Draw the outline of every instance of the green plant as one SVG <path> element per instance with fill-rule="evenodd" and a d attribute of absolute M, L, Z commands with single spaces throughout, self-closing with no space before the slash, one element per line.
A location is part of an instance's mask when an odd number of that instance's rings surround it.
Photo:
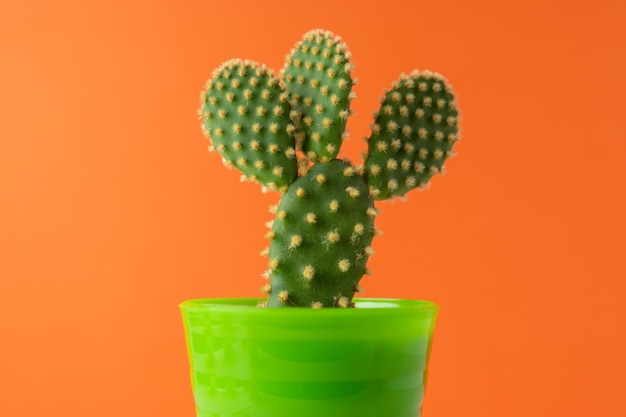
<path fill-rule="evenodd" d="M 287 56 L 285 68 L 277 75 L 263 65 L 243 60 L 229 60 L 216 69 L 201 95 L 200 115 L 204 132 L 226 165 L 238 168 L 244 176 L 282 194 L 267 236 L 271 241 L 269 248 L 262 253 L 269 257 L 269 284 L 263 288 L 268 294 L 267 306 L 349 307 L 362 277 L 368 273 L 366 262 L 372 253 L 371 243 L 376 233 L 374 221 L 377 212 L 373 201 L 402 196 L 416 187 L 426 187 L 432 176 L 443 171 L 445 160 L 453 154 L 452 148 L 457 139 L 458 112 L 451 86 L 441 75 L 427 71 L 402 75 L 382 97 L 379 111 L 374 114 L 364 165 L 354 165 L 338 156 L 342 142 L 346 138 L 345 126 L 350 113 L 350 101 L 354 98 L 350 51 L 340 38 L 327 31 L 313 30 L 304 35 Z"/>

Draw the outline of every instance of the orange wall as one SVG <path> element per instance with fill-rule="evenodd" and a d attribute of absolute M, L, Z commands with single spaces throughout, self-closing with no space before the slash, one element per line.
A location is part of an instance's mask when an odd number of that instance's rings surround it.
<path fill-rule="evenodd" d="M 208 154 L 195 114 L 200 89 L 212 70 L 225 59 L 242 56 L 279 68 L 287 51 L 303 32 L 318 27 L 332 30 L 349 42 L 360 81 L 345 154 L 357 157 L 379 95 L 401 72 L 429 68 L 443 73 L 454 83 L 464 118 L 464 140 L 457 145 L 458 156 L 448 163 L 448 174 L 435 179 L 429 192 L 415 193 L 405 203 L 383 204 L 378 224 L 385 234 L 376 240 L 371 266 L 375 274 L 363 282 L 367 295 L 433 299 L 441 305 L 425 411 L 425 416 L 626 416 L 624 401 L 626 264 L 624 260 L 626 130 L 624 123 L 626 12 L 622 1 L 405 1 L 365 4 L 358 1 L 275 2 L 155 1 L 3 1 L 0 6 L 0 417 L 194 416 L 178 303 L 187 298 L 257 294 L 265 261 L 260 256 L 268 205 L 276 201 L 276 195 L 262 195 L 256 185 L 239 183 L 237 173 L 225 171 L 215 154 Z"/>

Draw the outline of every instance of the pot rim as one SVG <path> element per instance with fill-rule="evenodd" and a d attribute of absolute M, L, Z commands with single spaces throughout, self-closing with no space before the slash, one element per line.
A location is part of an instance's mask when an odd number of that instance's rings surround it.
<path fill-rule="evenodd" d="M 272 308 L 261 308 L 257 307 L 258 302 L 265 300 L 265 298 L 245 297 L 227 297 L 223 298 L 209 298 L 189 299 L 181 302 L 179 306 L 181 310 L 189 310 L 202 311 L 209 310 L 217 312 L 246 312 L 246 314 L 279 316 L 284 315 L 292 316 L 329 315 L 340 315 L 344 316 L 357 315 L 370 315 L 393 314 L 421 311 L 432 311 L 436 313 L 439 309 L 438 305 L 431 301 L 394 298 L 354 298 L 355 308 L 327 308 L 315 309 L 307 307 Z"/>

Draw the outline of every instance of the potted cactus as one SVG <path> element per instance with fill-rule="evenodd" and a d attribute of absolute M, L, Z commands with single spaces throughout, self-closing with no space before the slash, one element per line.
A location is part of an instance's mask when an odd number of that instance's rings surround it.
<path fill-rule="evenodd" d="M 437 305 L 432 302 L 394 299 L 353 299 L 362 277 L 368 274 L 367 261 L 373 252 L 371 244 L 377 232 L 374 221 L 377 211 L 374 201 L 404 196 L 410 190 L 427 186 L 432 175 L 442 172 L 458 135 L 458 113 L 452 88 L 443 76 L 427 71 L 401 75 L 381 99 L 380 109 L 375 113 L 363 165 L 338 158 L 354 93 L 350 52 L 341 39 L 328 31 L 314 30 L 306 33 L 287 56 L 285 67 L 278 74 L 258 63 L 237 59 L 228 61 L 215 70 L 201 95 L 201 128 L 226 166 L 240 169 L 244 179 L 258 182 L 266 189 L 280 192 L 280 201 L 272 210 L 276 218 L 268 224 L 269 247 L 262 253 L 269 258 L 264 299 L 207 299 L 186 301 L 181 304 L 187 340 L 197 417 L 234 416 L 420 416 Z"/>

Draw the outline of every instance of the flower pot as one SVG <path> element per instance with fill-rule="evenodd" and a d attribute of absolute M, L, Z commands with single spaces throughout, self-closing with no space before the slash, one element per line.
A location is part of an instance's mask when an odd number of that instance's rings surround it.
<path fill-rule="evenodd" d="M 257 308 L 258 299 L 200 299 L 181 303 L 191 371 L 191 382 L 198 417 L 347 417 L 420 417 L 426 381 L 428 359 L 438 307 L 432 302 L 389 299 L 357 299 L 355 308 L 344 309 L 276 308 Z"/>

